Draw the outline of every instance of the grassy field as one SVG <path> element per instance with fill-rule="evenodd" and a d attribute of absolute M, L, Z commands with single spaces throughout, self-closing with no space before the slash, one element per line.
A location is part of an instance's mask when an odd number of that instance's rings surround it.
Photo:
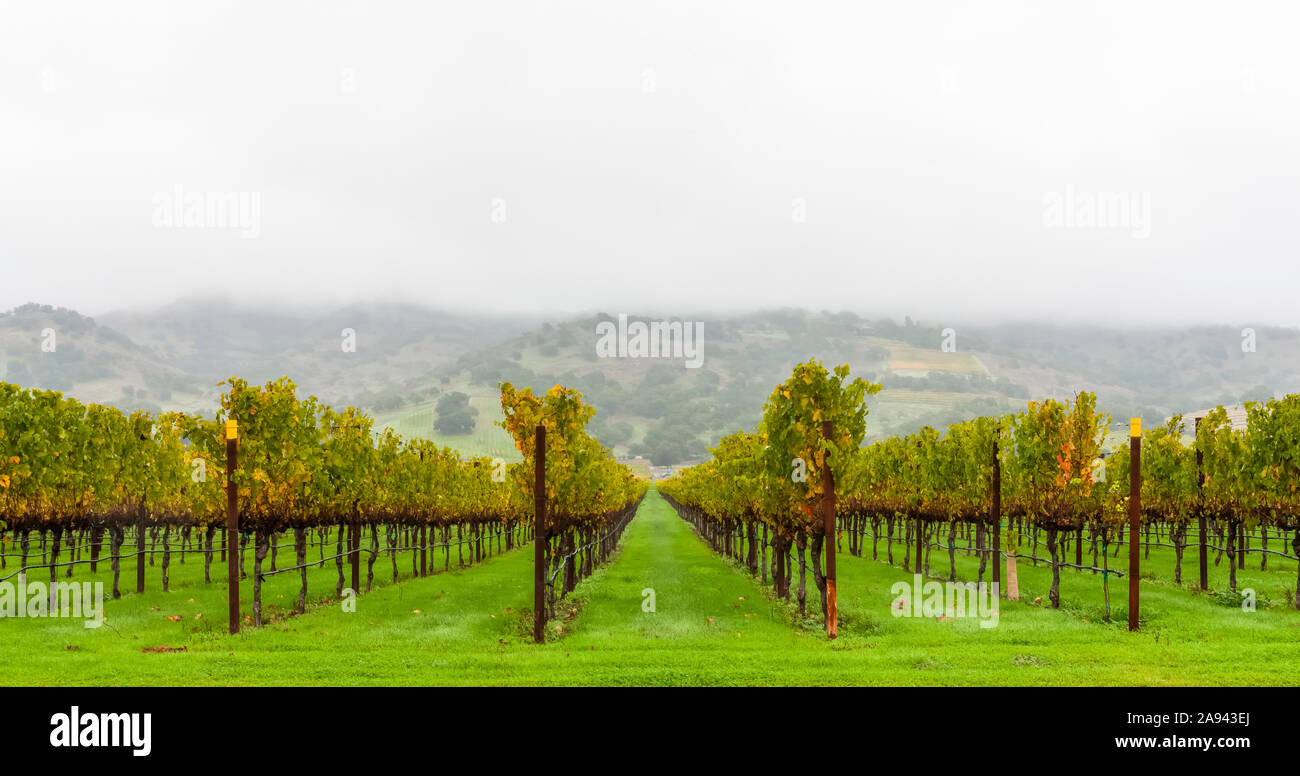
<path fill-rule="evenodd" d="M 479 411 L 473 430 L 469 434 L 455 435 L 442 434 L 434 429 L 437 414 L 435 409 L 436 401 L 431 401 L 405 408 L 397 413 L 376 416 L 376 429 L 387 427 L 406 437 L 417 437 L 429 440 L 441 446 L 451 447 L 465 456 L 500 457 L 509 462 L 523 460 L 508 433 L 493 422 L 501 418 L 500 400 L 494 395 L 470 395 L 469 404 Z"/>
<path fill-rule="evenodd" d="M 158 592 L 156 569 L 149 569 L 150 591 L 106 603 L 107 627 L 86 630 L 78 620 L 0 620 L 0 685 L 353 685 L 357 684 L 696 685 L 850 684 L 861 685 L 1108 685 L 1299 684 L 1300 680 L 1300 613 L 1286 609 L 1279 596 L 1287 579 L 1294 586 L 1294 563 L 1279 561 L 1275 572 L 1242 571 L 1240 583 L 1271 597 L 1275 606 L 1249 614 L 1162 581 L 1143 581 L 1143 630 L 1131 635 L 1124 626 L 1125 582 L 1112 581 L 1115 622 L 1103 622 L 1100 578 L 1085 572 L 1065 572 L 1059 612 L 1032 602 L 1050 583 L 1049 570 L 1020 564 L 1022 603 L 1004 602 L 997 627 L 982 629 L 974 619 L 892 617 L 893 583 L 912 581 L 901 568 L 841 553 L 839 570 L 843 624 L 839 640 L 826 640 L 818 617 L 799 618 L 793 606 L 773 599 L 747 573 L 711 552 L 653 490 L 627 530 L 613 561 L 579 586 L 541 646 L 530 643 L 532 553 L 517 549 L 472 568 L 411 580 L 409 556 L 398 562 L 404 579 L 359 597 L 355 613 L 344 612 L 336 602 L 319 602 L 305 616 L 287 617 L 233 637 L 225 634 L 224 584 L 202 584 L 200 561 L 174 566 L 173 593 Z M 291 607 L 297 591 L 296 574 L 269 578 L 264 600 L 277 607 Z M 333 595 L 335 571 L 328 566 L 311 572 L 312 599 Z M 376 563 L 376 583 L 392 577 L 387 559 Z M 1165 559 L 1153 551 L 1150 566 L 1163 581 Z M 935 551 L 933 573 L 947 574 L 947 558 Z M 974 560 L 959 557 L 959 575 L 973 572 Z M 654 590 L 654 612 L 642 611 L 647 589 Z M 160 645 L 185 649 L 164 654 L 143 651 Z M 817 610 L 816 591 L 809 578 L 809 610 Z M 133 579 L 134 563 L 124 563 L 124 581 Z M 1212 570 L 1216 584 L 1227 569 Z"/>
<path fill-rule="evenodd" d="M 645 479 L 651 479 L 651 472 L 648 463 L 643 459 L 641 460 L 631 459 L 619 461 L 624 465 L 636 476 Z"/>
<path fill-rule="evenodd" d="M 988 375 L 988 369 L 972 355 L 962 352 L 948 352 L 895 344 L 888 347 L 889 357 L 888 368 L 900 374 L 915 376 L 924 376 L 931 371 L 950 372 L 967 375 Z"/>

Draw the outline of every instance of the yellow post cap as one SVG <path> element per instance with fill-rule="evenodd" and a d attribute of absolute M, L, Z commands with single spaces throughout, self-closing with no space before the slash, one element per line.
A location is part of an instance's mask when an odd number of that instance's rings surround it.
<path fill-rule="evenodd" d="M 1130 423 L 1130 437 L 1141 437 L 1141 417 L 1132 417 Z"/>
<path fill-rule="evenodd" d="M 226 438 L 231 440 L 239 438 L 238 437 L 237 423 L 235 419 L 228 419 L 225 426 Z"/>

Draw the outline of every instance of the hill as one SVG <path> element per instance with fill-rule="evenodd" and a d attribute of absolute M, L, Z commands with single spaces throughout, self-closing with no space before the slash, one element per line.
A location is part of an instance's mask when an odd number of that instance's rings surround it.
<path fill-rule="evenodd" d="M 884 384 L 884 390 L 870 402 L 869 440 L 983 414 L 996 414 L 1020 407 L 1031 398 L 1072 396 L 1080 390 L 1095 390 L 1104 409 L 1120 420 L 1137 414 L 1150 424 L 1189 407 L 1212 406 L 1300 390 L 1300 331 L 1270 328 L 1257 330 L 1257 351 L 1243 353 L 1241 330 L 1228 327 L 1128 331 L 1109 327 L 1058 327 L 1047 324 L 949 327 L 863 318 L 854 314 L 779 310 L 726 317 L 698 316 L 704 323 L 704 361 L 699 369 L 686 368 L 683 358 L 602 358 L 596 353 L 597 325 L 615 318 L 602 314 L 542 325 L 532 332 L 462 357 L 433 371 L 435 385 L 490 399 L 500 381 L 539 386 L 561 383 L 579 388 L 598 411 L 595 434 L 620 455 L 643 455 L 662 465 L 707 456 L 707 446 L 723 434 L 752 425 L 773 386 L 787 376 L 794 364 L 814 356 L 828 364 L 849 363 L 856 374 Z"/>
<path fill-rule="evenodd" d="M 352 405 L 387 414 L 437 396 L 440 391 L 427 385 L 430 371 L 463 355 L 533 328 L 536 322 L 522 317 L 458 315 L 409 305 L 370 304 L 311 310 L 251 308 L 216 299 L 182 300 L 156 309 L 119 311 L 92 318 L 64 308 L 29 303 L 0 316 L 0 378 L 27 386 L 60 390 L 87 400 L 132 409 L 212 412 L 220 393 L 218 383 L 235 374 L 257 383 L 289 374 L 304 392 L 336 405 Z M 42 333 L 51 328 L 55 333 L 54 352 L 42 351 Z M 345 328 L 353 333 L 352 350 L 343 349 Z"/>
<path fill-rule="evenodd" d="M 332 404 L 357 406 L 379 413 L 389 413 L 438 394 L 428 389 L 427 376 L 435 367 L 535 327 L 535 320 L 517 316 L 462 315 L 402 304 L 363 304 L 309 309 L 244 307 L 222 299 L 184 300 L 150 311 L 120 311 L 101 316 L 103 322 L 131 338 L 158 358 L 214 384 L 234 373 L 256 383 L 289 374 L 302 390 Z M 345 350 L 345 329 L 352 333 L 349 350 Z"/>
<path fill-rule="evenodd" d="M 597 353 L 597 325 L 617 320 L 606 314 L 547 320 L 522 316 L 463 315 L 408 305 L 370 304 L 318 310 L 258 310 L 219 300 L 186 300 L 152 310 L 115 312 L 93 319 L 65 309 L 30 304 L 0 316 L 0 378 L 25 385 L 63 390 L 85 400 L 153 410 L 173 408 L 211 413 L 222 381 L 232 373 L 259 382 L 288 373 L 302 389 L 334 405 L 356 405 L 405 435 L 420 435 L 476 455 L 517 457 L 510 440 L 493 422 L 498 418 L 497 385 L 502 381 L 544 388 L 556 383 L 577 387 L 598 411 L 592 430 L 621 457 L 643 456 L 658 465 L 701 459 L 720 435 L 752 426 L 774 385 L 797 363 L 814 356 L 828 364 L 850 363 L 854 374 L 882 383 L 885 389 L 870 401 L 869 440 L 1016 408 L 1032 397 L 1067 397 L 1083 389 L 1097 392 L 1102 409 L 1120 420 L 1139 414 L 1149 425 L 1177 412 L 1300 391 L 1300 331 L 1263 327 L 1254 332 L 1254 351 L 1243 351 L 1240 327 L 1125 329 L 1106 325 L 1062 327 L 1040 322 L 1011 325 L 951 325 L 867 318 L 848 312 L 773 310 L 736 315 L 694 315 L 683 320 L 703 323 L 701 365 L 688 369 L 684 358 L 603 357 Z M 442 435 L 434 429 L 436 399 L 450 391 L 464 391 L 477 413 L 475 430 L 463 435 Z M 54 353 L 40 349 L 46 328 L 58 334 Z M 344 328 L 355 332 L 355 351 L 342 349 Z"/>
<path fill-rule="evenodd" d="M 72 310 L 45 305 L 27 304 L 0 315 L 0 379 L 26 386 L 63 391 L 88 402 L 114 405 L 126 410 L 139 409 L 154 411 L 165 408 L 192 409 L 211 405 L 216 401 L 215 380 L 207 381 L 180 368 L 168 358 L 144 348 L 118 330 L 103 325 Z"/>

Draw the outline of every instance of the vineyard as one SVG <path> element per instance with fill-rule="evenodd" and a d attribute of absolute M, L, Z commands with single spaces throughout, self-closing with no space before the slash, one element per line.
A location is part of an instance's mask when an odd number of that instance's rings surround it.
<path fill-rule="evenodd" d="M 619 464 L 586 429 L 596 411 L 575 391 L 558 386 L 544 392 L 500 384 L 500 421 L 522 460 L 474 458 L 384 429 L 356 409 L 334 411 L 282 379 L 257 387 L 231 377 L 215 416 L 130 413 L 5 384 L 0 395 L 1 582 L 100 580 L 110 592 L 103 629 L 56 617 L 9 619 L 7 591 L 0 587 L 0 673 L 15 684 L 865 684 L 1097 684 L 1294 683 L 1296 631 L 1296 396 L 1252 406 L 1245 427 L 1233 428 L 1221 411 L 1201 420 L 1190 439 L 1176 418 L 1114 450 L 1104 449 L 1106 418 L 1090 394 L 866 445 L 868 406 L 879 386 L 809 360 L 774 389 L 755 428 L 722 438 L 712 460 L 650 487 Z M 940 610 L 918 620 L 897 619 L 892 590 L 914 575 L 1002 589 L 1001 622 L 991 630 Z M 1141 631 L 1124 632 L 1125 603 L 1112 589 L 1141 579 Z M 1140 477 L 1130 479 L 1130 450 L 1139 451 Z M 1240 607 L 1255 590 L 1260 594 L 1258 614 Z"/>
<path fill-rule="evenodd" d="M 1110 614 L 1109 579 L 1125 575 L 1108 561 L 1125 542 L 1124 530 L 1131 527 L 1130 448 L 1101 449 L 1111 418 L 1097 410 L 1095 396 L 1083 391 L 1072 402 L 1032 401 L 1023 412 L 951 424 L 945 433 L 928 428 L 861 447 L 867 400 L 880 386 L 849 378 L 845 365 L 831 372 L 811 360 L 775 389 L 756 430 L 722 438 L 711 461 L 661 485 L 661 490 L 716 550 L 741 561 L 788 601 L 795 563 L 800 571 L 800 609 L 809 569 L 821 597 L 823 614 L 834 624 L 834 554 L 821 561 L 827 536 L 846 542 L 851 555 L 879 557 L 882 537 L 887 561 L 894 564 L 895 543 L 901 543 L 903 568 L 931 576 L 931 550 L 947 552 L 947 579 L 957 581 L 957 553 L 978 558 L 977 583 L 999 582 L 1004 559 L 1008 573 L 1006 592 L 1013 597 L 1016 558 L 1051 565 L 1050 606 L 1061 606 L 1061 570 L 1087 571 L 1099 578 Z M 1182 584 L 1184 555 L 1191 548 L 1199 551 L 1201 589 L 1207 589 L 1207 554 L 1227 555 L 1228 591 L 1237 593 L 1237 572 L 1253 552 L 1261 568 L 1300 560 L 1300 395 L 1250 405 L 1247 429 L 1232 429 L 1221 407 L 1196 425 L 1194 442 L 1185 443 L 1181 418 L 1141 434 L 1140 529 L 1147 558 L 1152 547 L 1174 550 L 1174 583 Z M 833 511 L 834 532 L 824 530 L 818 512 Z M 1300 573 L 1288 601 L 1300 610 Z"/>
<path fill-rule="evenodd" d="M 338 412 L 312 398 L 299 398 L 287 377 L 258 387 L 232 376 L 215 419 L 177 413 L 125 415 L 112 407 L 84 404 L 60 394 L 0 384 L 0 565 L 0 582 L 46 568 L 52 584 L 84 564 L 94 573 L 104 561 L 112 568 L 112 598 L 121 599 L 121 562 L 135 559 L 136 593 L 145 592 L 147 566 L 158 565 L 162 592 L 169 591 L 173 555 L 201 555 L 204 582 L 211 582 L 214 557 L 228 564 L 227 583 L 246 578 L 251 554 L 252 608 L 246 623 L 263 626 L 262 584 L 275 575 L 298 572 L 297 614 L 306 612 L 309 569 L 333 562 L 337 571 L 334 597 L 361 592 L 359 564 L 366 555 L 365 593 L 373 589 L 376 562 L 388 555 L 393 582 L 399 581 L 399 556 L 409 555 L 411 578 L 425 577 L 440 564 L 449 571 L 454 550 L 458 568 L 534 538 L 533 429 L 550 427 L 551 440 L 542 488 L 550 511 L 541 556 L 550 569 L 546 577 L 549 606 L 568 593 L 609 554 L 646 489 L 584 430 L 594 412 L 576 392 L 556 386 L 541 396 L 503 384 L 500 391 L 504 421 L 526 461 L 470 458 L 420 439 L 404 439 L 389 429 L 376 434 L 371 418 L 351 407 Z M 278 565 L 279 543 L 292 542 L 292 565 Z M 238 602 L 231 601 L 231 632 L 240 625 Z"/>

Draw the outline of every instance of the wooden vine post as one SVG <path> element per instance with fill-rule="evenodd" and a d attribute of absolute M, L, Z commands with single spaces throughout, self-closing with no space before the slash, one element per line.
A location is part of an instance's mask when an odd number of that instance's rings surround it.
<path fill-rule="evenodd" d="M 913 571 L 920 576 L 924 574 L 923 566 L 924 538 L 925 533 L 923 520 L 918 511 L 916 519 L 916 565 Z"/>
<path fill-rule="evenodd" d="M 415 530 L 416 543 L 419 547 L 420 558 L 419 563 L 419 577 L 423 577 L 427 576 L 428 546 L 428 526 L 418 526 Z M 424 450 L 419 450 L 419 459 L 423 464 L 424 458 Z"/>
<path fill-rule="evenodd" d="M 536 428 L 534 486 L 535 526 L 534 536 L 535 554 L 534 579 L 534 639 L 536 643 L 543 643 L 545 639 L 546 609 L 545 593 L 546 545 L 547 540 L 545 524 L 546 502 L 545 471 L 546 427 L 539 424 Z"/>
<path fill-rule="evenodd" d="M 239 533 L 239 525 L 237 495 L 237 487 L 233 477 L 237 468 L 238 434 L 236 419 L 228 419 L 226 423 L 225 432 L 227 457 L 226 468 L 226 547 L 230 549 L 226 554 L 228 570 L 228 594 L 229 632 L 234 635 L 240 631 L 239 582 L 238 553 L 236 549 Z"/>
<path fill-rule="evenodd" d="M 1208 557 L 1206 517 L 1202 494 L 1205 478 L 1203 470 L 1203 453 L 1199 444 L 1199 426 L 1201 418 L 1198 417 L 1195 422 L 1198 440 L 1196 449 L 1197 483 L 1198 490 L 1196 510 L 1198 520 L 1200 588 L 1203 592 L 1208 590 Z"/>
<path fill-rule="evenodd" d="M 1129 631 L 1138 631 L 1139 615 L 1139 585 L 1140 563 L 1139 544 L 1140 540 L 1141 480 L 1140 466 L 1141 442 L 1141 418 L 1132 418 L 1130 424 L 1130 482 L 1129 517 Z"/>
<path fill-rule="evenodd" d="M 924 573 L 923 558 L 925 532 L 923 519 L 918 509 L 916 516 L 916 564 L 914 568 L 914 573 L 923 577 Z M 920 446 L 919 440 L 917 444 L 918 450 Z"/>
<path fill-rule="evenodd" d="M 137 569 L 136 590 L 137 594 L 145 592 L 145 566 L 146 546 L 145 542 L 146 524 L 146 508 L 144 499 L 142 498 L 138 508 L 137 518 L 136 545 Z"/>
<path fill-rule="evenodd" d="M 354 502 L 353 511 L 353 522 L 351 523 L 349 541 L 351 586 L 354 596 L 360 593 L 360 570 L 361 524 L 359 510 Z"/>
<path fill-rule="evenodd" d="M 1001 580 L 1001 568 L 1002 564 L 1000 538 L 1001 506 L 1001 481 L 1000 458 L 998 442 L 995 438 L 993 445 L 992 502 L 992 516 L 993 520 L 992 529 L 992 578 L 995 594 L 1000 596 Z"/>
<path fill-rule="evenodd" d="M 830 467 L 829 454 L 824 454 L 822 469 L 822 482 L 823 488 L 822 503 L 825 537 L 824 545 L 826 561 L 825 580 L 827 596 L 827 617 L 826 626 L 828 639 L 835 639 L 838 633 L 836 579 L 836 498 L 833 474 Z M 833 430 L 831 421 L 823 421 L 822 428 L 823 440 L 832 441 Z"/>

